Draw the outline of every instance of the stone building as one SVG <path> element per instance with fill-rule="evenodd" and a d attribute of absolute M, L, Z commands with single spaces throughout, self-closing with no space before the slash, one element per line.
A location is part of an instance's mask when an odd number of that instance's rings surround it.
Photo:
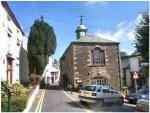
<path fill-rule="evenodd" d="M 99 37 L 91 35 L 87 35 L 87 31 L 88 31 L 85 26 L 81 22 L 76 31 L 77 40 L 73 41 L 66 50 L 61 58 L 61 63 L 62 67 L 61 76 L 67 76 L 68 80 L 69 86 L 76 88 L 91 84 L 100 84 L 104 85 L 106 84 L 110 85 L 118 90 L 120 89 L 120 72 L 119 67 L 120 69 L 119 54 L 119 43 Z"/>

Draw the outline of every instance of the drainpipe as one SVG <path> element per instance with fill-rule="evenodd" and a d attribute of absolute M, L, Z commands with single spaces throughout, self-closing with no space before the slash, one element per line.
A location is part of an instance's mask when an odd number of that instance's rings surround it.
<path fill-rule="evenodd" d="M 120 80 L 120 92 L 122 89 L 122 72 L 121 61 L 120 56 L 119 43 L 118 45 L 118 60 L 119 68 Z"/>

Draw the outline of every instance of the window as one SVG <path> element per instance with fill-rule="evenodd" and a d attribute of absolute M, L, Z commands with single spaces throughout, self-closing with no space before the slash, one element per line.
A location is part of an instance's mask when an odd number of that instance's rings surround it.
<path fill-rule="evenodd" d="M 111 92 L 107 89 L 103 89 L 103 93 L 109 93 Z"/>
<path fill-rule="evenodd" d="M 82 89 L 82 90 L 91 91 L 95 91 L 96 90 L 98 86 L 87 86 L 83 88 Z"/>
<path fill-rule="evenodd" d="M 99 87 L 97 91 L 97 92 L 101 92 L 101 89 L 103 88 Z"/>
<path fill-rule="evenodd" d="M 91 59 L 92 63 L 92 64 L 97 65 L 104 66 L 105 64 L 105 58 L 104 51 L 99 48 L 95 48 L 92 52 L 91 50 L 92 56 L 92 61 Z"/>

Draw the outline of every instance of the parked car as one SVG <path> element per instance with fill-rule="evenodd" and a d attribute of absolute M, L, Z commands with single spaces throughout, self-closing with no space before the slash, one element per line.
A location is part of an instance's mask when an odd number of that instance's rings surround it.
<path fill-rule="evenodd" d="M 147 94 L 149 94 L 149 89 L 147 88 L 143 89 L 141 89 L 136 92 L 138 93 L 130 93 L 127 97 L 127 101 L 128 99 L 129 103 L 133 103 L 136 104 L 137 100 L 143 97 L 142 96 L 142 95 Z"/>
<path fill-rule="evenodd" d="M 87 86 L 86 86 L 83 88 L 79 90 L 79 96 L 78 96 L 81 102 L 97 103 L 101 106 L 105 103 L 117 103 L 122 104 L 124 103 L 124 99 L 122 94 L 117 93 L 117 91 L 113 88 L 107 85 L 89 85 Z"/>
<path fill-rule="evenodd" d="M 149 95 L 146 95 L 148 96 L 144 96 L 142 99 L 138 99 L 137 103 L 136 104 L 136 108 L 138 111 L 142 111 L 149 112 Z"/>

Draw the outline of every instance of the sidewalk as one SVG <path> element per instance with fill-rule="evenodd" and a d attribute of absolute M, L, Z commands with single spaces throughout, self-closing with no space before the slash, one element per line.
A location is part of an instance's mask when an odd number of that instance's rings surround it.
<path fill-rule="evenodd" d="M 39 89 L 38 93 L 35 97 L 34 101 L 29 111 L 30 112 L 35 112 L 36 109 L 38 104 L 41 97 L 42 91 L 44 90 L 40 89 Z"/>

